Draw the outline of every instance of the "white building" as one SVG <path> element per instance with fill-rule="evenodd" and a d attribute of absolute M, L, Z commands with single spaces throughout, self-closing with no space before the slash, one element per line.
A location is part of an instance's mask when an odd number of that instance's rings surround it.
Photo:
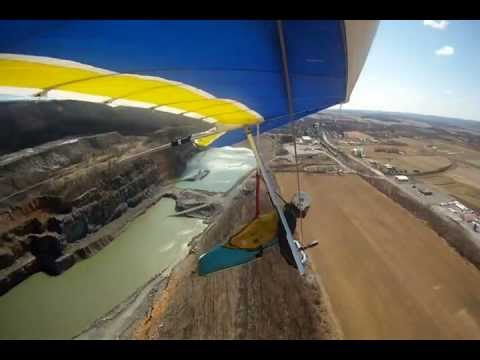
<path fill-rule="evenodd" d="M 303 142 L 303 143 L 308 144 L 310 144 L 312 142 L 312 138 L 309 136 L 302 136 L 301 138 Z"/>
<path fill-rule="evenodd" d="M 468 207 L 467 207 L 458 201 L 454 201 L 454 205 L 461 210 L 464 211 L 468 210 Z"/>
<path fill-rule="evenodd" d="M 407 176 L 403 175 L 396 175 L 395 178 L 398 182 L 408 182 L 409 178 Z"/>
<path fill-rule="evenodd" d="M 356 148 L 356 147 L 352 149 L 352 154 L 357 157 L 362 158 L 366 155 L 365 154 L 364 149 L 360 147 L 358 148 Z"/>

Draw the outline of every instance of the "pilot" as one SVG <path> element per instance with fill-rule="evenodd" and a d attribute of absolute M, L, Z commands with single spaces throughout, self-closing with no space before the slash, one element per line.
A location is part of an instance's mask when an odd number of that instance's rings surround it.
<path fill-rule="evenodd" d="M 295 233 L 297 220 L 299 218 L 305 218 L 308 212 L 311 203 L 310 196 L 304 192 L 297 192 L 290 202 L 284 205 L 284 214 L 292 235 Z M 297 268 L 292 251 L 289 245 L 285 230 L 279 218 L 278 236 L 280 251 L 282 255 L 289 265 Z M 312 243 L 308 247 L 316 245 Z"/>

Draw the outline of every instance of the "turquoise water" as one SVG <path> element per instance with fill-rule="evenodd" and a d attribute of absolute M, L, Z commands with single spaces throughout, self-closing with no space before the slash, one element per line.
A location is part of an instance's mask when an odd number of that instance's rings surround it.
<path fill-rule="evenodd" d="M 189 162 L 182 178 L 186 178 L 194 175 L 201 169 L 207 169 L 211 172 L 201 180 L 193 181 L 178 181 L 177 187 L 182 188 L 186 188 L 216 192 L 227 192 L 245 175 L 256 167 L 256 161 L 253 152 L 249 149 L 245 148 L 224 147 L 220 148 L 213 148 L 195 155 Z"/>
<path fill-rule="evenodd" d="M 53 277 L 42 273 L 36 273 L 0 297 L 0 339 L 68 339 L 76 335 L 99 317 L 106 313 L 144 284 L 152 277 L 173 264 L 188 253 L 188 243 L 192 237 L 202 232 L 205 227 L 201 220 L 182 217 L 166 217 L 174 212 L 175 201 L 171 199 L 163 199 L 146 212 L 133 221 L 118 238 L 94 256 L 78 263 L 61 275 Z"/>

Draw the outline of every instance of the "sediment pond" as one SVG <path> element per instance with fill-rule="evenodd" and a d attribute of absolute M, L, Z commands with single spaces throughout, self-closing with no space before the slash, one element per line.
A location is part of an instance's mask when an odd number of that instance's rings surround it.
<path fill-rule="evenodd" d="M 175 200 L 164 198 L 142 215 L 136 219 L 110 244 L 94 256 L 78 263 L 61 275 L 53 277 L 42 272 L 32 275 L 0 298 L 0 339 L 68 339 L 76 335 L 99 317 L 106 313 L 157 274 L 174 263 L 188 252 L 188 244 L 192 237 L 200 233 L 206 227 L 201 220 L 182 217 L 167 217 L 175 212 Z"/>

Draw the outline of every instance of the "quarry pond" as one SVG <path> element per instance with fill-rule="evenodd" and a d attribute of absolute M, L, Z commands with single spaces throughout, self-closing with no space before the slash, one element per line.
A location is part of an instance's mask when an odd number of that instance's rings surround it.
<path fill-rule="evenodd" d="M 110 244 L 96 255 L 78 263 L 61 275 L 52 277 L 42 272 L 34 274 L 0 298 L 0 338 L 5 339 L 46 339 L 71 338 L 128 296 L 152 277 L 171 265 L 188 252 L 188 242 L 205 228 L 201 220 L 182 217 L 167 217 L 175 212 L 173 199 L 162 199 L 145 213 L 136 219 Z"/>
<path fill-rule="evenodd" d="M 114 241 L 92 257 L 79 262 L 59 276 L 52 276 L 39 272 L 31 276 L 0 297 L 0 339 L 67 339 L 75 337 L 149 281 L 153 277 L 170 268 L 188 253 L 190 241 L 207 227 L 203 220 L 179 216 L 168 216 L 175 213 L 175 200 L 168 198 L 162 199 L 127 225 Z M 215 192 L 226 192 L 255 167 L 255 160 L 250 150 L 238 148 L 210 149 L 192 158 L 176 186 L 182 189 L 197 189 Z M 200 179 L 190 180 L 202 169 L 208 174 Z"/>

